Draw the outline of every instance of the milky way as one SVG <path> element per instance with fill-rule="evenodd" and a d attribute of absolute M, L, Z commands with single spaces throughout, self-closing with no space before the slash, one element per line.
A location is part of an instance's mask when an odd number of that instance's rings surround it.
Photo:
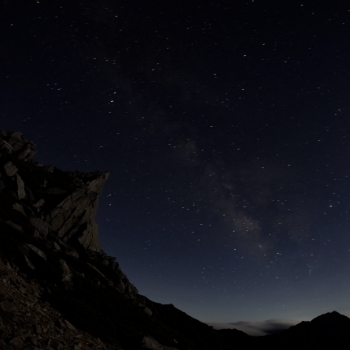
<path fill-rule="evenodd" d="M 349 75 L 350 47 L 349 8 L 340 1 L 325 6 L 313 1 L 265 1 L 238 2 L 234 5 L 147 4 L 139 1 L 124 2 L 104 1 L 54 2 L 29 1 L 19 7 L 7 0 L 1 13 L 1 129 L 20 131 L 38 145 L 37 161 L 56 165 L 66 170 L 106 170 L 112 172 L 101 198 L 97 220 L 103 250 L 116 257 L 121 267 L 142 294 L 158 302 L 171 303 L 192 316 L 206 322 L 233 323 L 240 321 L 258 322 L 270 319 L 304 321 L 325 312 L 336 310 L 345 314 L 350 310 L 348 296 L 350 292 L 349 179 Z"/>

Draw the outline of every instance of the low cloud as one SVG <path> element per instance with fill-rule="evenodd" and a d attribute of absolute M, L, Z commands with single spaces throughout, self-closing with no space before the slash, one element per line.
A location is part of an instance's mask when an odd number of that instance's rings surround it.
<path fill-rule="evenodd" d="M 236 329 L 242 331 L 247 334 L 253 336 L 262 336 L 276 334 L 281 332 L 285 330 L 298 323 L 297 321 L 280 319 L 270 319 L 272 320 L 267 320 L 260 322 L 251 322 L 243 321 L 228 323 L 208 323 L 216 329 Z"/>

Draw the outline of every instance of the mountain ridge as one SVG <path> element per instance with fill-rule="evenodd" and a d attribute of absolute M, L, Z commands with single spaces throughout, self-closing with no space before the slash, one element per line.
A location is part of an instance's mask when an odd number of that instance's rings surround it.
<path fill-rule="evenodd" d="M 137 289 L 122 271 L 115 257 L 109 256 L 101 249 L 95 219 L 99 198 L 109 172 L 65 172 L 51 165 L 45 166 L 32 160 L 38 149 L 32 141 L 25 139 L 21 133 L 0 131 L 0 349 L 151 349 L 155 350 L 206 349 L 217 349 L 228 350 L 240 346 L 251 347 L 267 345 L 272 349 L 283 347 L 288 349 L 302 346 L 306 349 L 322 349 L 331 346 L 335 349 L 349 348 L 350 342 L 350 319 L 336 312 L 321 315 L 310 322 L 303 322 L 278 334 L 264 337 L 253 337 L 234 329 L 216 330 L 188 315 L 171 304 L 163 305 L 139 294 Z"/>

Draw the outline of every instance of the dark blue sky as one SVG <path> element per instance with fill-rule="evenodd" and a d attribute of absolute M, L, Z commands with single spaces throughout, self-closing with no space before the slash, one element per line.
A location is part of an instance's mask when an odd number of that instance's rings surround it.
<path fill-rule="evenodd" d="M 101 198 L 98 219 L 102 249 L 116 257 L 122 268 L 141 293 L 158 302 L 171 303 L 194 317 L 207 322 L 261 321 L 268 319 L 309 319 L 322 313 L 335 310 L 346 314 L 350 309 L 350 237 L 349 233 L 350 167 L 349 163 L 350 83 L 350 8 L 345 1 L 334 1 L 326 6 L 314 1 L 238 1 L 233 5 L 218 4 L 129 1 L 40 1 L 21 2 L 4 1 L 0 17 L 1 38 L 0 47 L 1 130 L 19 130 L 38 145 L 37 161 L 53 164 L 65 170 L 109 170 L 111 174 Z"/>

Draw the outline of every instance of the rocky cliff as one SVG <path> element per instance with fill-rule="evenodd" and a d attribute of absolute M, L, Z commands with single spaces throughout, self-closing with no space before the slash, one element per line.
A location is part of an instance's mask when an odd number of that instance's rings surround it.
<path fill-rule="evenodd" d="M 93 172 L 89 173 L 62 171 L 51 165 L 47 166 L 35 162 L 32 158 L 36 153 L 36 146 L 32 141 L 26 140 L 20 132 L 0 132 L 0 221 L 12 228 L 28 236 L 33 238 L 56 251 L 78 258 L 82 256 L 88 256 L 92 259 L 100 261 L 103 265 L 111 269 L 118 278 L 114 285 L 131 299 L 137 294 L 137 290 L 122 272 L 114 257 L 107 256 L 100 248 L 97 225 L 95 221 L 95 216 L 98 204 L 98 199 L 109 174 L 108 172 Z M 34 267 L 28 257 L 30 253 L 44 257 L 35 246 L 27 244 L 20 248 L 28 265 Z M 100 279 L 106 278 L 100 272 Z M 65 266 L 62 261 L 61 266 Z"/>
<path fill-rule="evenodd" d="M 7 277 L 0 282 L 0 299 L 7 300 L 9 290 L 19 283 L 14 282 L 22 279 L 22 290 L 31 290 L 31 282 L 25 283 L 19 272 L 38 280 L 36 295 L 52 293 L 52 288 L 59 288 L 65 291 L 74 291 L 82 279 L 102 288 L 109 287 L 144 310 L 144 305 L 135 299 L 138 292 L 121 270 L 115 258 L 107 255 L 100 248 L 97 225 L 95 221 L 98 199 L 109 174 L 105 172 L 95 172 L 87 173 L 62 171 L 53 166 L 45 166 L 34 161 L 33 157 L 36 153 L 36 145 L 31 141 L 25 139 L 21 133 L 0 131 L 0 254 L 3 275 Z M 33 301 L 29 293 L 24 293 L 23 298 L 28 298 Z M 0 329 L 5 326 L 0 317 Z M 45 342 L 39 342 L 42 349 Z M 26 344 L 22 336 L 22 343 Z"/>
<path fill-rule="evenodd" d="M 100 250 L 97 225 L 95 219 L 99 196 L 109 174 L 97 172 L 85 174 L 80 172 L 64 172 L 52 166 L 44 166 L 33 161 L 32 157 L 36 152 L 36 145 L 31 141 L 25 140 L 20 132 L 7 133 L 0 131 L 0 149 L 2 161 L 0 167 L 0 186 L 4 191 L 12 205 L 7 211 L 12 207 L 12 210 L 21 213 L 24 217 L 25 224 L 20 229 L 27 231 L 31 229 L 33 234 L 44 239 L 51 233 L 57 236 L 59 240 L 77 249 L 81 248 L 99 252 Z"/>

